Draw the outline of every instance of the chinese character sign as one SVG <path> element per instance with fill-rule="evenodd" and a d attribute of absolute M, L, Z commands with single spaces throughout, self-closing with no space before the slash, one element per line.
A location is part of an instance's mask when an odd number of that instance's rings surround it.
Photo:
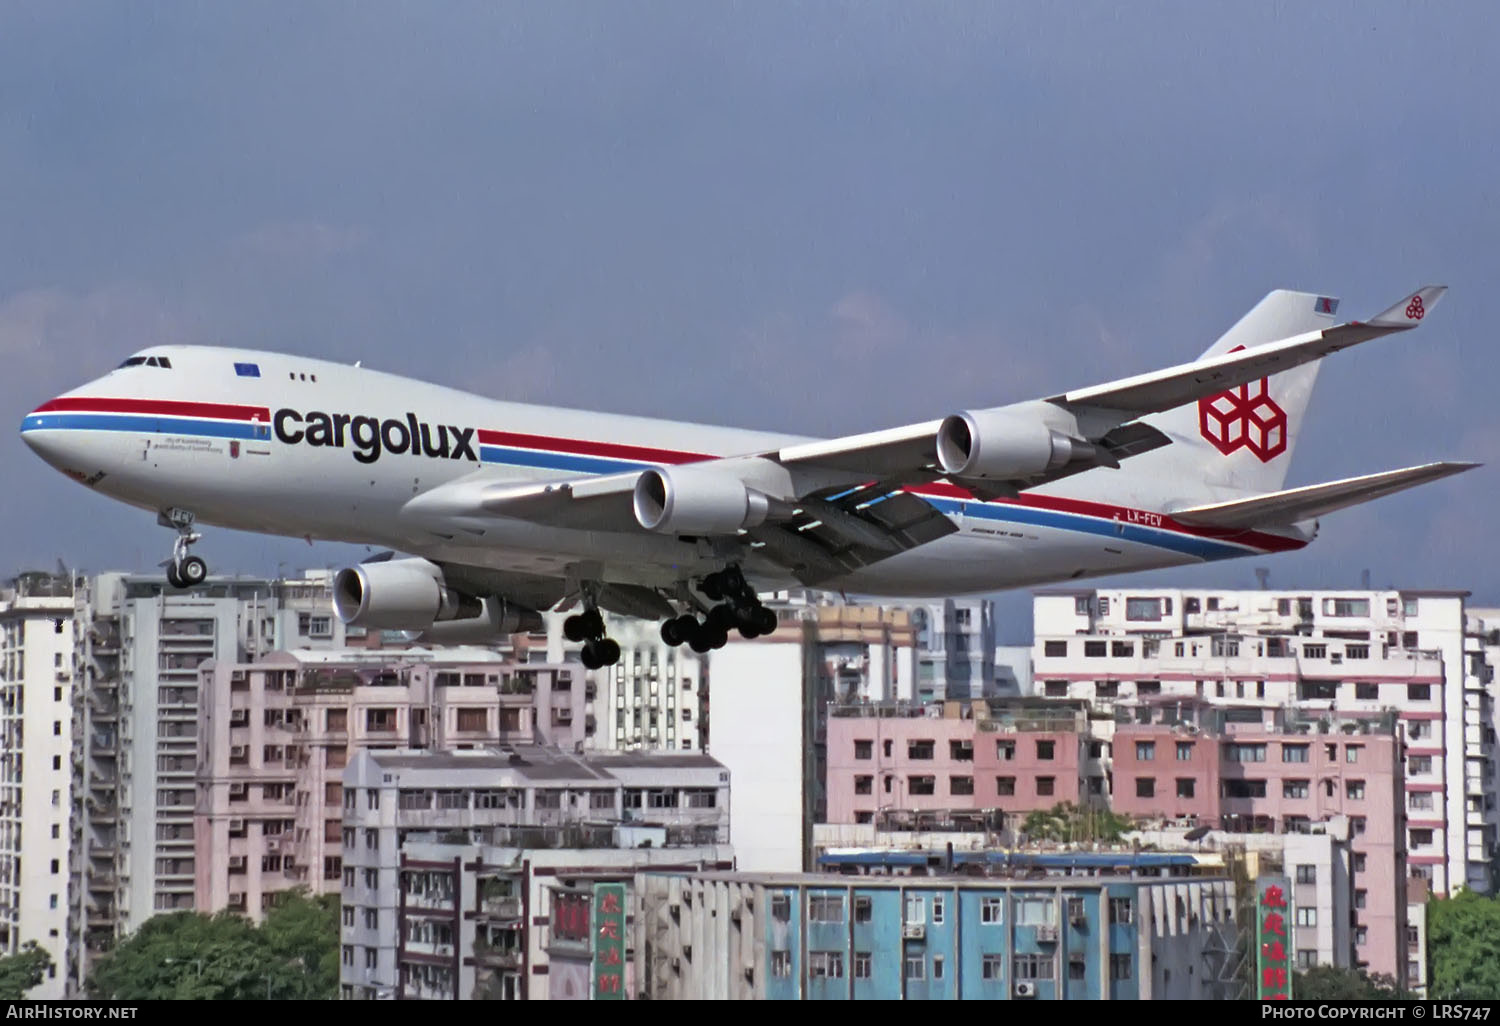
<path fill-rule="evenodd" d="M 621 1000 L 625 998 L 625 885 L 621 883 L 602 883 L 594 885 L 593 952 L 594 1000 Z"/>
<path fill-rule="evenodd" d="M 590 918 L 589 899 L 587 895 L 562 892 L 555 892 L 553 901 L 552 936 L 557 940 L 588 944 L 590 940 Z"/>
<path fill-rule="evenodd" d="M 1292 996 L 1292 974 L 1290 954 L 1293 949 L 1291 923 L 1293 918 L 1287 877 L 1261 876 L 1257 881 L 1256 921 L 1257 925 L 1257 996 L 1263 1000 L 1289 1000 Z"/>

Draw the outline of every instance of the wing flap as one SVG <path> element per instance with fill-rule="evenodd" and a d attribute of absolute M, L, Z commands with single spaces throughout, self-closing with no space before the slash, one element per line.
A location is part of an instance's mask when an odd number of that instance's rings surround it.
<path fill-rule="evenodd" d="M 1173 519 L 1187 524 L 1225 528 L 1241 528 L 1283 526 L 1316 518 L 1326 514 L 1472 469 L 1481 464 L 1470 462 L 1447 461 L 1428 464 L 1272 493 L 1241 500 L 1193 507 L 1172 511 Z"/>

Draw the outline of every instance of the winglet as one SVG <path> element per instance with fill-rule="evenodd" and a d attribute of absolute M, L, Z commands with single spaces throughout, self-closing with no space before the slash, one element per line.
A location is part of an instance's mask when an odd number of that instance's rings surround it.
<path fill-rule="evenodd" d="M 1447 290 L 1447 286 L 1427 286 L 1404 298 L 1369 321 L 1370 325 L 1383 327 L 1406 328 L 1416 327 L 1428 312 L 1435 307 Z"/>

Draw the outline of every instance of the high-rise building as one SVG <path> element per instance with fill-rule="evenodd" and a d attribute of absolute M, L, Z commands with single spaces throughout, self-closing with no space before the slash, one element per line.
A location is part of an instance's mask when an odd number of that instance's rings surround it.
<path fill-rule="evenodd" d="M 70 826 L 73 785 L 73 582 L 69 574 L 30 573 L 21 575 L 0 591 L 0 957 L 15 954 L 22 944 L 33 941 L 49 953 L 53 964 L 48 977 L 28 995 L 35 999 L 56 999 L 65 995 Z"/>

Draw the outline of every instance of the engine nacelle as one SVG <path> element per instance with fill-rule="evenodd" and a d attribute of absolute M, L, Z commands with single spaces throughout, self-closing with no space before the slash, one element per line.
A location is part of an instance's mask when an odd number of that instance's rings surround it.
<path fill-rule="evenodd" d="M 643 470 L 635 485 L 633 499 L 634 512 L 639 524 L 647 530 L 675 534 L 725 534 L 764 523 L 770 513 L 772 501 L 768 496 L 749 487 L 741 480 L 720 470 L 686 467 Z"/>
<path fill-rule="evenodd" d="M 441 569 L 429 561 L 418 557 L 383 562 L 361 564 L 340 570 L 333 580 L 333 604 L 335 612 L 345 624 L 381 629 L 424 631 L 435 622 L 478 617 L 484 610 L 479 600 L 457 592 L 447 586 Z"/>
<path fill-rule="evenodd" d="M 477 617 L 436 622 L 420 634 L 419 641 L 439 645 L 488 644 L 503 640 L 514 634 L 541 632 L 546 629 L 540 612 L 506 601 L 503 597 L 481 599 L 483 608 Z"/>
<path fill-rule="evenodd" d="M 1078 457 L 1093 453 L 1093 447 L 1050 428 L 1035 417 L 1002 410 L 958 413 L 944 419 L 936 435 L 936 449 L 939 463 L 946 475 L 957 477 L 1001 479 L 1025 478 L 1059 469 Z"/>

